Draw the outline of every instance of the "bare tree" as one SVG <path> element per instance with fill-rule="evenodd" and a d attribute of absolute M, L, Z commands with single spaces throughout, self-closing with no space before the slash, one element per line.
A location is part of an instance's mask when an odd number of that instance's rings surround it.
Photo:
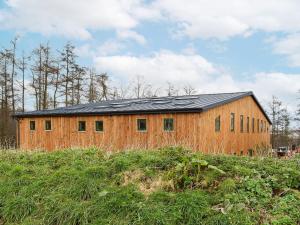
<path fill-rule="evenodd" d="M 101 90 L 100 91 L 100 100 L 108 100 L 108 81 L 109 77 L 108 77 L 107 73 L 103 73 L 101 74 L 97 77 L 97 81 Z"/>
<path fill-rule="evenodd" d="M 24 52 L 23 51 L 22 56 L 19 68 L 21 70 L 22 76 L 22 82 L 20 86 L 21 86 L 22 94 L 21 100 L 22 106 L 22 112 L 26 111 L 25 110 L 25 93 L 26 89 L 25 84 L 25 75 L 27 68 L 29 57 L 26 57 Z"/>
<path fill-rule="evenodd" d="M 63 93 L 63 94 L 65 98 L 64 102 L 65 106 L 67 106 L 71 104 L 74 104 L 74 92 L 73 87 L 70 87 L 70 85 L 74 85 L 72 77 L 73 70 L 75 70 L 75 58 L 76 60 L 75 48 L 69 41 L 64 47 L 61 53 L 61 59 L 60 57 L 61 62 L 61 66 L 62 72 L 61 71 L 62 79 L 62 84 L 64 88 Z M 70 94 L 71 96 L 71 102 L 70 99 Z"/>
<path fill-rule="evenodd" d="M 92 103 L 96 101 L 97 99 L 97 95 L 98 95 L 96 87 L 97 86 L 96 81 L 96 74 L 94 70 L 95 69 L 90 69 L 89 72 L 89 82 L 88 93 L 87 98 L 89 103 Z"/>
<path fill-rule="evenodd" d="M 74 82 L 73 89 L 74 89 L 73 93 L 74 92 L 75 101 L 76 104 L 80 104 L 81 103 L 84 90 L 83 82 L 86 78 L 86 74 L 87 74 L 86 68 L 82 67 L 81 67 L 78 65 L 76 65 L 76 66 L 73 78 Z"/>
<path fill-rule="evenodd" d="M 300 122 L 300 103 L 297 105 L 296 116 L 295 120 L 299 122 Z M 298 92 L 299 96 L 298 99 L 300 102 L 300 89 Z M 299 131 L 300 129 L 300 124 L 299 126 Z"/>
<path fill-rule="evenodd" d="M 133 89 L 134 97 L 136 98 L 151 97 L 152 95 L 152 86 L 149 84 L 147 84 L 143 76 L 137 75 L 133 83 Z"/>
<path fill-rule="evenodd" d="M 184 85 L 183 91 L 184 89 L 184 94 L 187 95 L 193 95 L 197 94 L 197 93 L 196 89 L 189 84 L 185 86 Z"/>
<path fill-rule="evenodd" d="M 11 72 L 11 78 L 10 76 L 11 82 L 11 90 L 12 108 L 12 112 L 15 113 L 16 104 L 15 101 L 16 98 L 15 93 L 15 82 L 14 82 L 16 74 L 15 70 L 16 64 L 16 48 L 18 37 L 15 37 L 11 42 L 12 46 L 11 53 L 10 55 L 12 67 Z"/>
<path fill-rule="evenodd" d="M 179 92 L 179 90 L 175 88 L 175 86 L 169 82 L 167 82 L 167 89 L 166 89 L 168 97 L 169 96 L 177 96 Z"/>
<path fill-rule="evenodd" d="M 58 95 L 59 89 L 61 85 L 60 65 L 60 62 L 58 61 L 56 61 L 55 66 L 53 68 L 53 73 L 54 75 L 52 81 L 52 85 L 54 89 L 53 91 L 53 95 L 52 99 L 53 103 L 53 108 L 57 108 L 58 104 Z"/>
<path fill-rule="evenodd" d="M 283 107 L 283 104 L 277 97 L 273 96 L 272 100 L 269 104 L 270 113 L 272 121 L 272 126 L 271 137 L 272 147 L 275 148 L 279 147 L 281 145 L 288 145 L 289 143 L 290 123 L 290 116 L 286 108 Z"/>
<path fill-rule="evenodd" d="M 8 109 L 9 107 L 10 88 L 10 83 L 8 71 L 9 57 L 9 53 L 6 49 L 0 53 L 1 55 L 2 67 L 2 71 L 1 75 L 2 79 L 2 97 L 1 108 L 4 109 Z"/>
<path fill-rule="evenodd" d="M 132 97 L 131 92 L 131 86 L 129 85 L 122 85 L 121 83 L 121 85 L 113 87 L 111 93 L 110 92 L 110 97 L 113 99 L 123 99 L 130 98 Z"/>

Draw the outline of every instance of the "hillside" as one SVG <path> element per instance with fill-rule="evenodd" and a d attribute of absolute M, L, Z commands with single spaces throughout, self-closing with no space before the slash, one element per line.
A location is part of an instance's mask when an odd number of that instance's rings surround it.
<path fill-rule="evenodd" d="M 52 225 L 111 224 L 208 224 L 216 225 L 221 224 L 300 224 L 300 157 L 289 160 L 266 159 L 230 156 L 210 156 L 192 153 L 179 148 L 169 148 L 150 151 L 133 151 L 124 153 L 108 154 L 96 149 L 82 150 L 70 150 L 48 153 L 36 153 L 0 152 L 0 224 L 19 224 L 28 225 L 47 224 Z"/>

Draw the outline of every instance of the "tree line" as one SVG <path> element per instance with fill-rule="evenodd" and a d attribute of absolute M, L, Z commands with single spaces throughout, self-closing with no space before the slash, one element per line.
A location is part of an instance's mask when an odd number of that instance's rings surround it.
<path fill-rule="evenodd" d="M 116 85 L 111 83 L 111 79 L 107 73 L 97 73 L 95 69 L 80 64 L 75 47 L 72 43 L 68 42 L 60 49 L 53 49 L 49 43 L 40 44 L 29 53 L 22 52 L 18 56 L 18 36 L 10 41 L 10 47 L 0 49 L 0 137 L 15 137 L 15 122 L 10 116 L 18 111 L 22 112 L 26 111 L 26 106 L 30 105 L 37 110 L 53 109 L 59 107 L 66 106 L 70 106 L 83 103 L 88 103 L 112 99 L 137 98 L 159 96 L 162 90 L 170 96 L 179 94 L 179 92 L 189 95 L 197 93 L 193 86 L 187 85 L 181 90 L 170 83 L 167 83 L 165 89 L 155 89 L 152 85 L 147 83 L 143 76 L 138 75 L 131 81 L 129 85 Z"/>

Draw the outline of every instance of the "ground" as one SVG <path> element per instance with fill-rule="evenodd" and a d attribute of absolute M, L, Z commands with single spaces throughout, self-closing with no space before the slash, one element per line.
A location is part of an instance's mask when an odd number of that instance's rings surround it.
<path fill-rule="evenodd" d="M 97 149 L 77 150 L 72 149 L 48 153 L 44 152 L 21 152 L 1 151 L 0 156 L 0 224 L 19 224 L 28 225 L 47 224 L 52 225 L 111 224 L 214 224 L 277 224 L 300 224 L 300 157 L 295 157 L 288 160 L 269 158 L 254 158 L 234 156 L 213 156 L 194 153 L 181 148 L 166 148 L 146 151 L 133 151 L 118 153 L 108 153 Z"/>

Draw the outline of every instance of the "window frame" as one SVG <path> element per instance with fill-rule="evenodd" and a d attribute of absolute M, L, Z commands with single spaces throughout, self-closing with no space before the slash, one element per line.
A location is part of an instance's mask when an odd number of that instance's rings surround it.
<path fill-rule="evenodd" d="M 86 123 L 87 122 L 83 120 L 79 120 L 78 123 L 78 129 L 77 127 L 78 132 L 86 132 L 87 128 Z M 83 123 L 84 123 L 84 130 L 80 130 L 80 124 Z"/>
<path fill-rule="evenodd" d="M 30 120 L 29 123 L 29 130 L 32 131 L 36 131 L 36 121 L 34 120 Z M 32 127 L 32 123 L 33 125 L 33 130 Z"/>
<path fill-rule="evenodd" d="M 50 118 L 49 120 L 45 120 L 44 129 L 46 131 L 52 131 L 52 122 Z M 47 123 L 50 122 L 50 129 L 47 129 Z"/>
<path fill-rule="evenodd" d="M 235 131 L 235 113 L 230 113 L 230 131 L 233 132 Z"/>
<path fill-rule="evenodd" d="M 220 132 L 221 130 L 221 115 L 218 115 L 215 119 L 215 132 Z"/>
<path fill-rule="evenodd" d="M 95 132 L 104 132 L 104 121 L 102 120 L 95 120 Z M 102 130 L 97 130 L 97 123 L 102 123 Z"/>
<path fill-rule="evenodd" d="M 163 130 L 166 132 L 173 132 L 175 129 L 174 122 L 174 118 L 164 118 L 163 121 Z M 172 121 L 172 129 L 166 129 L 166 125 L 167 121 Z"/>
<path fill-rule="evenodd" d="M 255 133 L 255 118 L 253 116 L 252 121 L 252 133 Z"/>
<path fill-rule="evenodd" d="M 136 125 L 138 126 L 136 128 L 138 132 L 147 132 L 148 128 L 147 130 L 147 119 L 145 118 L 137 118 L 136 122 L 137 121 Z M 145 130 L 141 130 L 140 127 L 140 122 L 143 121 L 145 122 Z"/>

